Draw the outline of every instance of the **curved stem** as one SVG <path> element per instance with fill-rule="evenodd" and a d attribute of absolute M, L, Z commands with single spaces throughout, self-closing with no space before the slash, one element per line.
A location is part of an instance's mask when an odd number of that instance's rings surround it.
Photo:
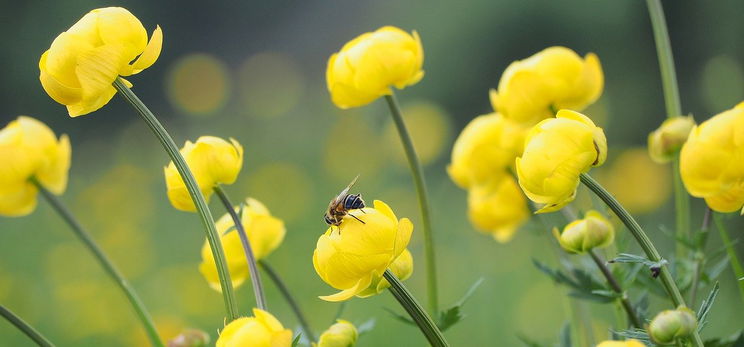
<path fill-rule="evenodd" d="M 581 182 L 591 190 L 604 201 L 607 206 L 611 209 L 626 226 L 644 251 L 648 259 L 654 262 L 660 262 L 662 258 L 650 239 L 636 221 L 614 197 L 590 176 L 586 172 L 580 175 Z M 666 291 L 675 307 L 680 305 L 687 306 L 667 266 L 663 263 L 660 267 L 660 273 L 659 277 Z M 703 347 L 703 343 L 699 334 L 696 329 L 692 334 L 692 338 L 693 346 L 699 347 Z"/>
<path fill-rule="evenodd" d="M 62 217 L 82 243 L 83 243 L 100 264 L 108 275 L 113 280 L 126 296 L 145 329 L 147 335 L 153 346 L 163 347 L 164 345 L 159 336 L 151 317 L 144 304 L 138 296 L 130 284 L 98 245 L 78 222 L 67 208 L 52 194 L 35 179 L 30 180 L 38 189 L 41 194 L 58 214 Z"/>
<path fill-rule="evenodd" d="M 257 307 L 262 310 L 267 310 L 266 301 L 262 284 L 255 257 L 240 216 L 235 211 L 235 209 L 229 198 L 223 188 L 218 184 L 212 187 L 216 194 L 233 220 L 235 227 L 240 239 L 247 261 Z"/>
<path fill-rule="evenodd" d="M 215 227 L 213 218 L 202 193 L 189 167 L 168 132 L 146 106 L 123 82 L 121 78 L 116 78 L 113 85 L 119 93 L 137 112 L 150 128 L 172 160 L 185 184 L 198 212 L 206 234 L 216 266 L 221 287 L 224 302 L 227 314 L 228 322 L 238 318 L 238 309 L 221 242 Z"/>
<path fill-rule="evenodd" d="M 9 322 L 21 331 L 38 345 L 44 347 L 52 347 L 55 345 L 46 338 L 38 331 L 14 313 L 5 307 L 0 304 L 0 316 L 4 317 Z"/>
<path fill-rule="evenodd" d="M 382 276 L 391 284 L 389 290 L 418 326 L 432 346 L 439 347 L 449 346 L 443 335 L 437 326 L 431 318 L 402 283 L 390 270 L 386 270 Z"/>
<path fill-rule="evenodd" d="M 284 297 L 287 302 L 294 313 L 302 329 L 306 336 L 312 343 L 317 341 L 304 315 L 297 302 L 289 291 L 289 290 L 276 271 L 264 260 L 259 260 L 257 265 L 261 266 L 268 276 L 274 283 Z"/>
<path fill-rule="evenodd" d="M 427 283 L 427 294 L 429 310 L 432 314 L 438 314 L 438 293 L 434 243 L 430 215 L 430 211 L 425 180 L 420 162 L 414 148 L 412 140 L 404 122 L 399 106 L 394 94 L 384 96 L 388 105 L 408 160 L 409 166 L 416 190 L 422 219 L 426 263 Z"/>
<path fill-rule="evenodd" d="M 610 286 L 616 293 L 621 295 L 620 300 L 622 307 L 626 311 L 630 325 L 636 328 L 643 328 L 643 325 L 635 310 L 629 300 L 627 293 L 622 288 L 604 262 L 598 255 L 595 250 L 591 249 L 588 253 L 607 280 Z"/>
<path fill-rule="evenodd" d="M 721 213 L 714 213 L 714 221 L 726 250 L 732 269 L 736 277 L 736 280 L 742 302 L 744 302 L 744 270 L 736 254 L 735 250 L 727 232 L 724 224 L 721 218 Z"/>

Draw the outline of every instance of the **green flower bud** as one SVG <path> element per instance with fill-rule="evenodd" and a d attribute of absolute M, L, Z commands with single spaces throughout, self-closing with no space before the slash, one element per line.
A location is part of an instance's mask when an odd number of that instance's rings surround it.
<path fill-rule="evenodd" d="M 209 335 L 205 332 L 200 330 L 194 329 L 186 329 L 178 335 L 172 339 L 168 341 L 167 347 L 205 347 L 210 343 L 210 339 Z"/>
<path fill-rule="evenodd" d="M 687 140 L 689 133 L 695 125 L 694 119 L 690 116 L 677 116 L 665 120 L 658 129 L 649 134 L 648 139 L 648 148 L 649 154 L 653 161 L 660 163 L 666 163 L 672 160 L 674 156 L 681 148 Z"/>
<path fill-rule="evenodd" d="M 648 327 L 648 331 L 651 338 L 656 344 L 669 344 L 674 342 L 677 338 L 689 336 L 697 327 L 697 321 L 693 311 L 686 307 L 681 306 L 675 310 L 665 310 L 656 315 Z"/>
<path fill-rule="evenodd" d="M 593 248 L 604 247 L 612 243 L 614 239 L 614 227 L 603 215 L 596 211 L 590 210 L 585 215 L 584 219 L 575 220 L 564 227 L 563 232 L 560 234 L 557 228 L 553 228 L 553 233 L 563 249 L 571 253 L 585 253 Z"/>
<path fill-rule="evenodd" d="M 337 323 L 333 324 L 329 329 L 322 333 L 316 346 L 317 347 L 351 347 L 355 345 L 358 337 L 358 333 L 357 330 L 353 324 L 344 320 L 338 320 Z"/>

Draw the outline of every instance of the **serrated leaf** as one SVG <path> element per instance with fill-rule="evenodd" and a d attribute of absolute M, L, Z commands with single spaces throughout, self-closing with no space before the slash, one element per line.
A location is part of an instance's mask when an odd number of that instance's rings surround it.
<path fill-rule="evenodd" d="M 720 289 L 718 281 L 716 282 L 713 288 L 706 299 L 702 302 L 701 307 L 698 311 L 697 317 L 698 325 L 698 331 L 702 331 L 702 330 L 707 324 L 707 318 Z"/>
<path fill-rule="evenodd" d="M 406 316 L 401 315 L 394 311 L 390 309 L 384 307 L 382 308 L 395 318 L 400 321 L 413 326 L 417 326 L 415 322 L 413 320 Z"/>
<path fill-rule="evenodd" d="M 567 295 L 577 298 L 603 303 L 611 302 L 614 299 L 609 299 L 605 296 L 601 295 L 593 294 L 592 291 L 597 290 L 607 290 L 603 282 L 598 279 L 597 277 L 583 269 L 577 268 L 570 263 L 564 263 L 570 272 L 570 276 L 558 269 L 554 269 L 545 264 L 533 259 L 533 262 L 538 269 L 553 279 L 556 283 L 566 285 L 571 289 Z"/>
<path fill-rule="evenodd" d="M 360 335 L 360 336 L 373 330 L 376 324 L 376 319 L 372 318 L 360 324 L 354 324 L 357 328 L 358 335 Z"/>
<path fill-rule="evenodd" d="M 467 316 L 462 311 L 462 307 L 469 298 L 474 294 L 476 290 L 483 282 L 485 278 L 480 278 L 471 285 L 461 299 L 451 307 L 441 312 L 440 313 L 437 324 L 440 330 L 444 331 L 451 327 L 465 318 Z"/>
<path fill-rule="evenodd" d="M 645 329 L 632 328 L 625 330 L 619 331 L 615 331 L 612 333 L 624 339 L 633 339 L 638 340 L 644 343 L 647 347 L 651 347 L 656 346 L 651 340 Z"/>
<path fill-rule="evenodd" d="M 600 296 L 607 297 L 607 298 L 612 300 L 617 299 L 622 297 L 622 294 L 618 293 L 614 292 L 616 291 L 607 290 L 601 289 L 603 290 L 592 290 L 591 293 Z"/>
<path fill-rule="evenodd" d="M 559 343 L 558 347 L 572 347 L 571 341 L 570 322 L 565 322 L 561 330 L 559 339 Z"/>
<path fill-rule="evenodd" d="M 633 254 L 625 253 L 620 253 L 617 257 L 609 261 L 608 263 L 638 263 L 646 265 L 650 269 L 652 273 L 652 277 L 656 278 L 659 274 L 661 267 L 669 263 L 667 260 L 662 258 L 658 261 L 652 261 L 645 257 Z"/>

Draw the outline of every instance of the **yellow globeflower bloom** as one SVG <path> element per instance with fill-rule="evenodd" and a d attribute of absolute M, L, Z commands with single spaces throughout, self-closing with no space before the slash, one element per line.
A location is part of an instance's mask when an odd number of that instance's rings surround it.
<path fill-rule="evenodd" d="M 158 25 L 148 43 L 147 32 L 139 20 L 126 9 L 118 7 L 96 9 L 88 13 L 69 29 L 58 36 L 47 51 L 42 54 L 39 63 L 41 85 L 50 96 L 59 103 L 66 105 L 70 116 L 75 117 L 95 111 L 105 105 L 116 92 L 112 84 L 118 76 L 127 76 L 139 73 L 153 64 L 160 54 L 162 43 L 162 32 Z M 130 88 L 132 83 L 126 82 Z"/>
<path fill-rule="evenodd" d="M 643 343 L 637 340 L 631 339 L 624 341 L 618 341 L 610 340 L 604 341 L 595 346 L 597 347 L 646 347 Z"/>
<path fill-rule="evenodd" d="M 468 192 L 468 214 L 471 221 L 478 230 L 491 234 L 496 241 L 503 243 L 508 242 L 520 226 L 528 220 L 530 215 L 526 200 L 515 179 L 506 173 L 502 178 L 493 180 L 487 183 L 472 187 Z"/>
<path fill-rule="evenodd" d="M 649 134 L 648 139 L 648 151 L 651 158 L 658 163 L 665 163 L 671 161 L 686 141 L 690 132 L 695 125 L 695 122 L 692 116 L 679 116 L 666 119 L 658 129 Z"/>
<path fill-rule="evenodd" d="M 243 147 L 235 140 L 231 138 L 229 142 L 215 136 L 202 136 L 194 143 L 187 141 L 180 151 L 192 172 L 207 202 L 211 196 L 215 184 L 230 184 L 234 183 L 242 167 L 243 157 Z M 182 179 L 172 160 L 164 170 L 168 197 L 172 205 L 179 210 L 194 212 L 196 208 Z"/>
<path fill-rule="evenodd" d="M 31 213 L 36 205 L 37 187 L 29 180 L 35 178 L 44 187 L 53 193 L 59 195 L 63 193 L 66 188 L 70 164 L 71 150 L 70 143 L 67 135 L 61 135 L 58 140 L 53 131 L 43 123 L 33 118 L 25 116 L 21 116 L 0 130 L 0 176 L 0 215 L 7 216 L 22 216 Z"/>
<path fill-rule="evenodd" d="M 407 279 L 412 275 L 413 269 L 413 259 L 412 255 L 408 249 L 405 249 L 388 268 L 396 277 L 402 281 Z M 390 287 L 389 282 L 380 275 L 380 276 L 375 275 L 367 288 L 356 295 L 357 297 L 364 298 L 378 294 Z"/>
<path fill-rule="evenodd" d="M 606 139 L 603 130 L 595 125 L 589 118 L 577 112 L 566 110 L 560 110 L 554 118 L 543 120 L 531 129 L 526 138 L 524 152 L 521 158 L 516 158 L 516 166 L 520 186 L 525 193 L 532 201 L 545 205 L 538 213 L 555 211 L 572 201 L 579 183 L 579 175 L 587 171 L 592 167 L 598 166 L 605 162 L 607 151 Z"/>
<path fill-rule="evenodd" d="M 613 242 L 615 232 L 612 223 L 605 218 L 602 214 L 594 210 L 590 210 L 585 214 L 584 219 L 575 220 L 564 227 L 563 231 L 559 233 L 557 228 L 553 228 L 553 233 L 556 238 L 563 249 L 571 253 L 585 253 L 594 248 L 598 248 L 605 247 Z"/>
<path fill-rule="evenodd" d="M 690 134 L 680 153 L 680 171 L 684 185 L 690 194 L 696 197 L 704 198 L 708 206 L 712 209 L 719 212 L 732 212 L 741 208 L 744 203 L 744 136 L 744 102 L 734 108 L 716 115 L 693 129 Z"/>
<path fill-rule="evenodd" d="M 312 344 L 316 347 L 352 347 L 355 345 L 358 338 L 358 332 L 355 326 L 351 323 L 347 321 L 339 319 L 338 321 L 321 334 L 317 344 Z"/>
<path fill-rule="evenodd" d="M 528 128 L 524 126 L 509 120 L 497 113 L 492 113 L 476 117 L 466 126 L 456 140 L 453 147 L 451 163 L 447 168 L 450 177 L 460 187 L 467 188 L 493 180 L 499 176 L 507 174 L 507 169 L 512 168 L 515 158 L 522 153 L 524 141 Z"/>
<path fill-rule="evenodd" d="M 418 35 L 415 31 L 411 34 L 393 26 L 385 26 L 373 32 L 365 33 L 346 43 L 338 53 L 334 53 L 329 59 L 326 74 L 327 87 L 335 105 L 343 109 L 365 105 L 384 95 L 392 94 L 391 86 L 401 89 L 416 83 L 425 75 L 422 69 L 423 61 L 423 49 Z"/>
<path fill-rule="evenodd" d="M 592 53 L 587 54 L 583 59 L 571 49 L 556 46 L 548 48 L 526 59 L 511 63 L 504 72 L 498 85 L 498 90 L 490 90 L 490 97 L 494 110 L 513 120 L 520 122 L 532 123 L 548 117 L 552 117 L 555 111 L 563 108 L 581 110 L 598 99 L 603 90 L 604 78 L 602 69 L 598 57 Z"/>
<path fill-rule="evenodd" d="M 263 259 L 279 246 L 284 238 L 286 231 L 283 221 L 271 215 L 268 209 L 260 202 L 252 198 L 247 198 L 242 210 L 241 220 L 256 260 Z M 230 215 L 226 213 L 215 224 L 222 243 L 231 279 L 235 288 L 239 287 L 250 275 L 245 253 L 237 230 L 233 229 L 235 225 Z M 216 265 L 208 242 L 205 241 L 201 251 L 202 259 L 199 270 L 214 290 L 221 291 Z M 241 213 L 240 207 L 236 207 L 236 212 Z"/>
<path fill-rule="evenodd" d="M 243 317 L 232 321 L 220 332 L 220 336 L 216 342 L 216 347 L 290 347 L 292 342 L 292 331 L 284 328 L 280 321 L 268 312 L 255 308 L 253 308 L 253 316 L 249 317 Z"/>
<path fill-rule="evenodd" d="M 342 292 L 320 298 L 327 301 L 344 301 L 364 292 L 372 285 L 374 280 L 379 279 L 387 268 L 398 258 L 403 254 L 409 242 L 414 227 L 408 218 L 398 219 L 388 205 L 381 201 L 375 199 L 373 208 L 368 207 L 360 210 L 351 210 L 350 213 L 362 220 L 364 224 L 347 215 L 343 219 L 340 227 L 332 226 L 318 239 L 313 256 L 313 264 L 316 271 L 323 281 Z"/>

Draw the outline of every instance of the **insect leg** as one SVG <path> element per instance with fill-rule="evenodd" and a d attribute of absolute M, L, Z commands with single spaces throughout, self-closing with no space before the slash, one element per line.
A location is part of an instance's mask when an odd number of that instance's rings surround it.
<path fill-rule="evenodd" d="M 357 217 L 349 213 L 348 215 L 352 217 L 363 224 L 367 224 L 366 223 Z"/>

